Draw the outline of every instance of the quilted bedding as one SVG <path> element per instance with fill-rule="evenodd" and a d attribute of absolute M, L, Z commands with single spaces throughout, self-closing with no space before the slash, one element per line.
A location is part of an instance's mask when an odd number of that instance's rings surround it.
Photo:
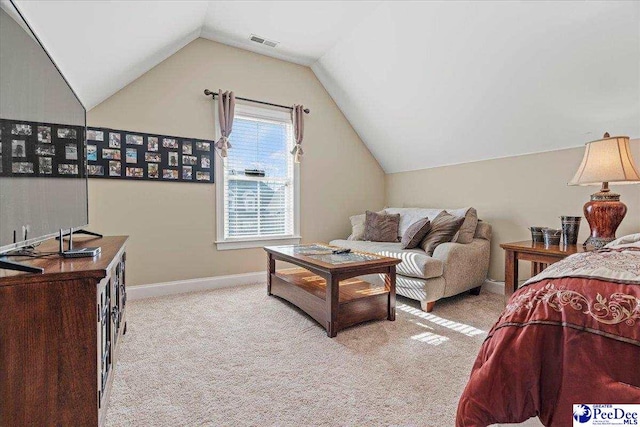
<path fill-rule="evenodd" d="M 459 403 L 456 422 L 457 427 L 485 426 L 498 423 L 517 423 L 537 416 L 545 426 L 572 426 L 572 404 L 623 403 L 640 403 L 640 234 L 637 241 L 616 245 L 600 251 L 573 255 L 551 266 L 528 282 L 513 294 L 500 318 L 491 330 L 478 355 L 469 380 Z"/>

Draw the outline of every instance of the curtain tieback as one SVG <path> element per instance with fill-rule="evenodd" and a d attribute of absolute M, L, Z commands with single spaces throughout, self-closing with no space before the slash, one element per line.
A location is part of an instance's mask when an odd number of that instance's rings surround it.
<path fill-rule="evenodd" d="M 296 161 L 299 162 L 301 158 L 304 153 L 302 147 L 300 143 L 296 143 L 296 144 L 291 152 L 292 155 L 294 155 Z"/>
<path fill-rule="evenodd" d="M 223 157 L 227 157 L 227 150 L 233 147 L 231 145 L 229 142 L 228 137 L 224 136 L 222 136 L 216 143 L 216 148 L 218 148 L 221 152 L 221 156 Z"/>

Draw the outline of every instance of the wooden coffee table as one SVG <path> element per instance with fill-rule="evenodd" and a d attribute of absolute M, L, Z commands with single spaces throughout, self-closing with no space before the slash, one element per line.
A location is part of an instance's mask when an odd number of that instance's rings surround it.
<path fill-rule="evenodd" d="M 311 316 L 325 328 L 329 337 L 335 337 L 338 331 L 365 321 L 382 319 L 395 320 L 395 304 L 396 266 L 402 260 L 361 252 L 354 252 L 344 255 L 331 255 L 331 246 L 322 244 L 307 245 L 277 246 L 265 247 L 268 257 L 268 295 L 275 295 L 290 302 Z M 385 274 L 385 286 L 376 286 L 355 277 L 359 276 L 378 273 Z M 302 268 L 276 271 L 276 260 L 288 262 Z"/>

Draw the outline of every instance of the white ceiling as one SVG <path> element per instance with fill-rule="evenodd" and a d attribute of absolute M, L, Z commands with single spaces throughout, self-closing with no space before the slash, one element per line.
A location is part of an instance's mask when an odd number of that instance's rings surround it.
<path fill-rule="evenodd" d="M 300 64 L 309 64 L 384 169 L 388 173 L 576 146 L 607 132 L 640 136 L 640 2 L 613 1 L 603 2 L 435 2 L 394 2 L 156 1 L 48 1 L 16 0 L 19 8 L 89 110 L 195 39 L 202 37 Z M 251 32 L 281 43 L 274 49 L 247 40 Z"/>
<path fill-rule="evenodd" d="M 315 62 L 342 38 L 351 31 L 353 27 L 374 10 L 382 2 L 368 1 L 244 1 L 211 1 L 209 5 L 201 36 L 216 41 L 288 61 L 310 66 Z M 275 49 L 249 41 L 249 37 L 252 33 L 280 43 Z"/>
<path fill-rule="evenodd" d="M 578 146 L 602 136 L 603 131 L 640 137 L 640 2 L 403 2 L 385 3 L 368 16 L 349 36 L 345 37 L 312 67 L 318 77 L 387 173 L 397 172 Z"/>
<path fill-rule="evenodd" d="M 198 37 L 202 37 L 303 65 L 311 65 L 380 2 L 356 2 L 218 1 L 59 1 L 15 0 L 16 4 L 75 90 L 87 109 L 92 108 Z M 276 48 L 270 48 L 248 40 L 252 33 L 280 42 Z"/>
<path fill-rule="evenodd" d="M 192 1 L 173 2 L 121 1 L 32 1 L 22 0 L 15 3 L 88 110 L 101 102 L 198 37 L 207 8 L 207 3 Z"/>

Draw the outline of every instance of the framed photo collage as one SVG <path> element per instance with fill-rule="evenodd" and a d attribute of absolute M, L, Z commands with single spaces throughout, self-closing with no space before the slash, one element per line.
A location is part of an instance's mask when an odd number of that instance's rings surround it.
<path fill-rule="evenodd" d="M 212 141 L 110 129 L 87 127 L 87 149 L 88 176 L 94 178 L 169 181 L 203 183 L 213 183 L 214 145 Z"/>
<path fill-rule="evenodd" d="M 85 178 L 84 149 L 84 127 L 2 119 L 0 119 L 0 176 L 7 177 L 44 177 Z"/>

